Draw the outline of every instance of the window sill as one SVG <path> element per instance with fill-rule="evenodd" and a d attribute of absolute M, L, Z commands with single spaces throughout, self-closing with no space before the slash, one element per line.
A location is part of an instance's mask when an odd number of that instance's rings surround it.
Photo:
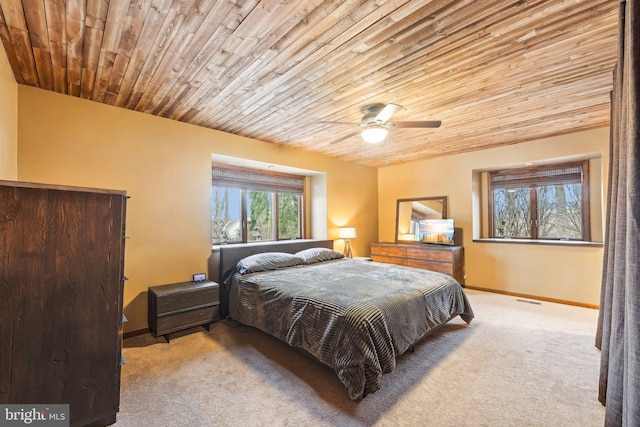
<path fill-rule="evenodd" d="M 220 251 L 221 248 L 226 248 L 251 247 L 271 245 L 284 245 L 293 243 L 304 242 L 310 242 L 317 241 L 321 242 L 325 239 L 303 239 L 300 238 L 296 239 L 269 240 L 260 241 L 244 242 L 239 242 L 219 244 L 212 244 L 212 252 Z"/>
<path fill-rule="evenodd" d="M 473 243 L 491 243 L 514 244 L 522 244 L 545 245 L 572 246 L 600 247 L 604 247 L 602 242 L 579 241 L 561 240 L 545 240 L 537 239 L 539 240 L 523 239 L 495 238 L 481 238 L 479 239 L 473 239 Z"/>

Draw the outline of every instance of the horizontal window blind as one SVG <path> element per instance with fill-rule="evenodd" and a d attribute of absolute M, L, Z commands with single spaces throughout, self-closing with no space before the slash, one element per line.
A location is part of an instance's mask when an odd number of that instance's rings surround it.
<path fill-rule="evenodd" d="M 514 169 L 492 172 L 490 174 L 490 184 L 492 188 L 506 188 L 536 186 L 572 184 L 579 184 L 583 182 L 584 165 L 585 161 L 569 163 L 531 168 Z"/>
<path fill-rule="evenodd" d="M 295 175 L 272 173 L 251 169 L 233 168 L 215 165 L 212 165 L 212 186 L 239 188 L 246 190 L 284 193 L 303 194 L 304 188 L 304 177 Z"/>

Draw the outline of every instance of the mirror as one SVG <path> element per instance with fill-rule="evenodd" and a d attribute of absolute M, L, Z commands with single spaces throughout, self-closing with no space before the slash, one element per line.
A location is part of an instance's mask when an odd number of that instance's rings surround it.
<path fill-rule="evenodd" d="M 396 243 L 401 243 L 414 242 L 418 240 L 418 235 L 417 231 L 418 225 L 418 221 L 428 219 L 443 219 L 447 218 L 447 199 L 445 195 L 438 197 L 431 197 L 407 199 L 397 199 L 396 224 Z"/>

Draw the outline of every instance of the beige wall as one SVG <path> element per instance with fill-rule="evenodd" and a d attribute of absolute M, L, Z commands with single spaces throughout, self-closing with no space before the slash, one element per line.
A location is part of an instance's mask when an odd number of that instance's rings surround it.
<path fill-rule="evenodd" d="M 473 172 L 498 167 L 524 166 L 524 162 L 592 155 L 602 156 L 602 174 L 596 176 L 607 177 L 609 129 L 598 129 L 591 131 L 583 132 L 504 147 L 422 161 L 379 169 L 378 185 L 379 191 L 378 199 L 379 235 L 380 241 L 394 241 L 396 199 L 400 198 L 442 196 L 448 196 L 448 214 L 463 231 L 467 285 L 502 291 L 524 294 L 594 305 L 599 304 L 601 270 L 603 247 L 571 247 L 555 245 L 512 244 L 500 243 L 479 243 L 473 241 L 474 231 Z M 592 214 L 592 221 L 602 221 L 602 207 L 597 215 Z M 602 179 L 596 184 L 605 187 Z M 600 199 L 591 202 L 602 205 Z"/>
<path fill-rule="evenodd" d="M 129 319 L 124 330 L 135 330 L 147 327 L 147 287 L 155 285 L 190 280 L 193 273 L 206 271 L 210 248 L 210 165 L 212 153 L 313 170 L 326 174 L 327 205 L 326 209 L 328 237 L 336 240 L 339 225 L 357 226 L 358 239 L 351 241 L 355 255 L 368 253 L 368 244 L 377 239 L 377 173 L 374 169 L 203 128 L 20 85 L 18 91 L 19 99 L 18 139 L 19 143 L 18 180 L 126 190 L 130 196 L 127 215 L 127 241 L 125 271 L 129 279 L 125 286 L 125 313 Z M 341 251 L 344 243 L 337 240 L 335 248 Z"/>
<path fill-rule="evenodd" d="M 9 180 L 17 180 L 17 122 L 18 100 L 18 87 L 4 49 L 0 47 L 0 112 L 0 150 L 0 179 Z"/>
<path fill-rule="evenodd" d="M 131 196 L 127 219 L 126 273 L 129 278 L 125 293 L 125 311 L 130 320 L 125 330 L 134 330 L 146 327 L 146 289 L 150 286 L 189 279 L 194 272 L 205 271 L 210 245 L 209 166 L 212 153 L 313 170 L 326 174 L 327 195 L 326 218 L 329 238 L 336 239 L 339 225 L 357 226 L 358 238 L 352 241 L 354 255 L 368 255 L 371 241 L 394 241 L 396 199 L 447 195 L 449 214 L 464 231 L 467 285 L 598 305 L 602 255 L 602 247 L 565 247 L 473 242 L 474 231 L 472 173 L 479 170 L 517 165 L 525 162 L 588 155 L 602 155 L 603 178 L 607 176 L 608 154 L 608 129 L 602 129 L 465 154 L 383 168 L 378 170 L 232 135 L 19 85 L 18 90 L 18 180 L 127 190 Z M 11 122 L 11 113 L 3 110 L 0 121 Z M 336 241 L 336 249 L 342 250 L 342 241 Z"/>

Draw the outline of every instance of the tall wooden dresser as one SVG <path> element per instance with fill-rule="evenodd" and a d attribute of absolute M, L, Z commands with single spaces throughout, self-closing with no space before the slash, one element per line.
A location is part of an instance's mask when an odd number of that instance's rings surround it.
<path fill-rule="evenodd" d="M 123 308 L 124 229 L 125 231 L 126 192 L 45 185 L 0 180 L 0 404 L 69 404 L 71 426 L 102 426 L 114 424 L 119 407 Z"/>
<path fill-rule="evenodd" d="M 462 246 L 454 246 L 427 244 L 406 244 L 384 243 L 373 243 L 371 246 L 371 260 L 379 262 L 390 263 L 435 271 L 447 274 L 453 277 L 463 286 L 465 282 L 464 263 L 464 252 Z"/>

